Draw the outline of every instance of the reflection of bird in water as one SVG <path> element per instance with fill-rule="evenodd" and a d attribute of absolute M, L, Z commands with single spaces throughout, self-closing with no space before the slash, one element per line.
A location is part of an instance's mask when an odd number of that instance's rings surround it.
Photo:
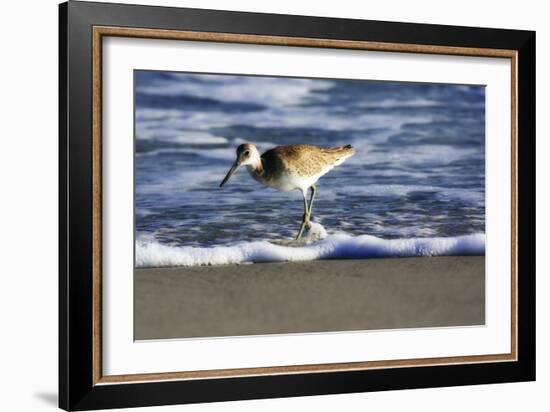
<path fill-rule="evenodd" d="M 310 226 L 311 211 L 316 192 L 316 183 L 320 177 L 327 173 L 335 166 L 340 164 L 355 153 L 351 145 L 324 148 L 311 145 L 286 145 L 273 148 L 260 155 L 256 147 L 252 144 L 241 144 L 236 151 L 236 160 L 220 185 L 221 188 L 230 178 L 240 166 L 245 166 L 253 178 L 266 186 L 282 191 L 300 190 L 304 200 L 304 213 L 299 232 L 295 240 L 300 239 L 306 227 Z M 308 205 L 307 192 L 311 187 L 311 196 Z"/>

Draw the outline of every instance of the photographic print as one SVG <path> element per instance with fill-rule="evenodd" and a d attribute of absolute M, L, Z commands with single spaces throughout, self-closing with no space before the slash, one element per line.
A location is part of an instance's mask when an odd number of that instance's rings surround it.
<path fill-rule="evenodd" d="M 322 79 L 145 71 L 135 72 L 135 339 L 152 339 L 250 335 L 421 327 L 484 325 L 485 177 L 485 86 L 335 79 Z"/>
<path fill-rule="evenodd" d="M 535 380 L 535 74 L 535 32 L 529 31 L 158 7 L 72 1 L 59 6 L 59 405 L 67 411 L 285 397 Z"/>

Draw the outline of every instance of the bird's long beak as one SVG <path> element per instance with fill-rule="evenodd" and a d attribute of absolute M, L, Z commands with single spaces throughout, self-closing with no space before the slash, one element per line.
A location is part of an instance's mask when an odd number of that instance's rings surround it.
<path fill-rule="evenodd" d="M 223 180 L 220 184 L 219 186 L 222 187 L 231 177 L 236 171 L 239 168 L 240 164 L 236 161 L 230 169 Z"/>

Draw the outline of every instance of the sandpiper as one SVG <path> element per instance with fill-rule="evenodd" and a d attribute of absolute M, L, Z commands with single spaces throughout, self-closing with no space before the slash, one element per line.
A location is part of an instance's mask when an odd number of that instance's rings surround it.
<path fill-rule="evenodd" d="M 301 144 L 278 146 L 265 152 L 261 156 L 255 146 L 247 143 L 239 145 L 236 151 L 236 160 L 221 183 L 221 188 L 237 170 L 241 166 L 246 166 L 248 171 L 253 178 L 266 186 L 281 191 L 299 190 L 303 194 L 304 212 L 301 225 L 296 240 L 301 238 L 305 228 L 310 226 L 311 212 L 317 189 L 316 184 L 319 178 L 326 174 L 334 167 L 340 164 L 355 153 L 351 145 L 335 147 L 321 147 Z M 311 196 L 308 205 L 307 194 L 311 188 Z"/>

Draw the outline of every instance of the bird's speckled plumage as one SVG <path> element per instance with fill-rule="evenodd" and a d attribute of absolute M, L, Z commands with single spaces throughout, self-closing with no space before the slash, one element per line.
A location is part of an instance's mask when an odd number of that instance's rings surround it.
<path fill-rule="evenodd" d="M 264 164 L 264 169 L 283 171 L 303 177 L 308 177 L 319 174 L 328 167 L 337 165 L 340 160 L 344 160 L 348 157 L 354 154 L 354 150 L 351 146 L 333 147 L 326 148 L 310 145 L 302 145 L 296 144 L 276 147 L 265 152 L 261 157 Z"/>

